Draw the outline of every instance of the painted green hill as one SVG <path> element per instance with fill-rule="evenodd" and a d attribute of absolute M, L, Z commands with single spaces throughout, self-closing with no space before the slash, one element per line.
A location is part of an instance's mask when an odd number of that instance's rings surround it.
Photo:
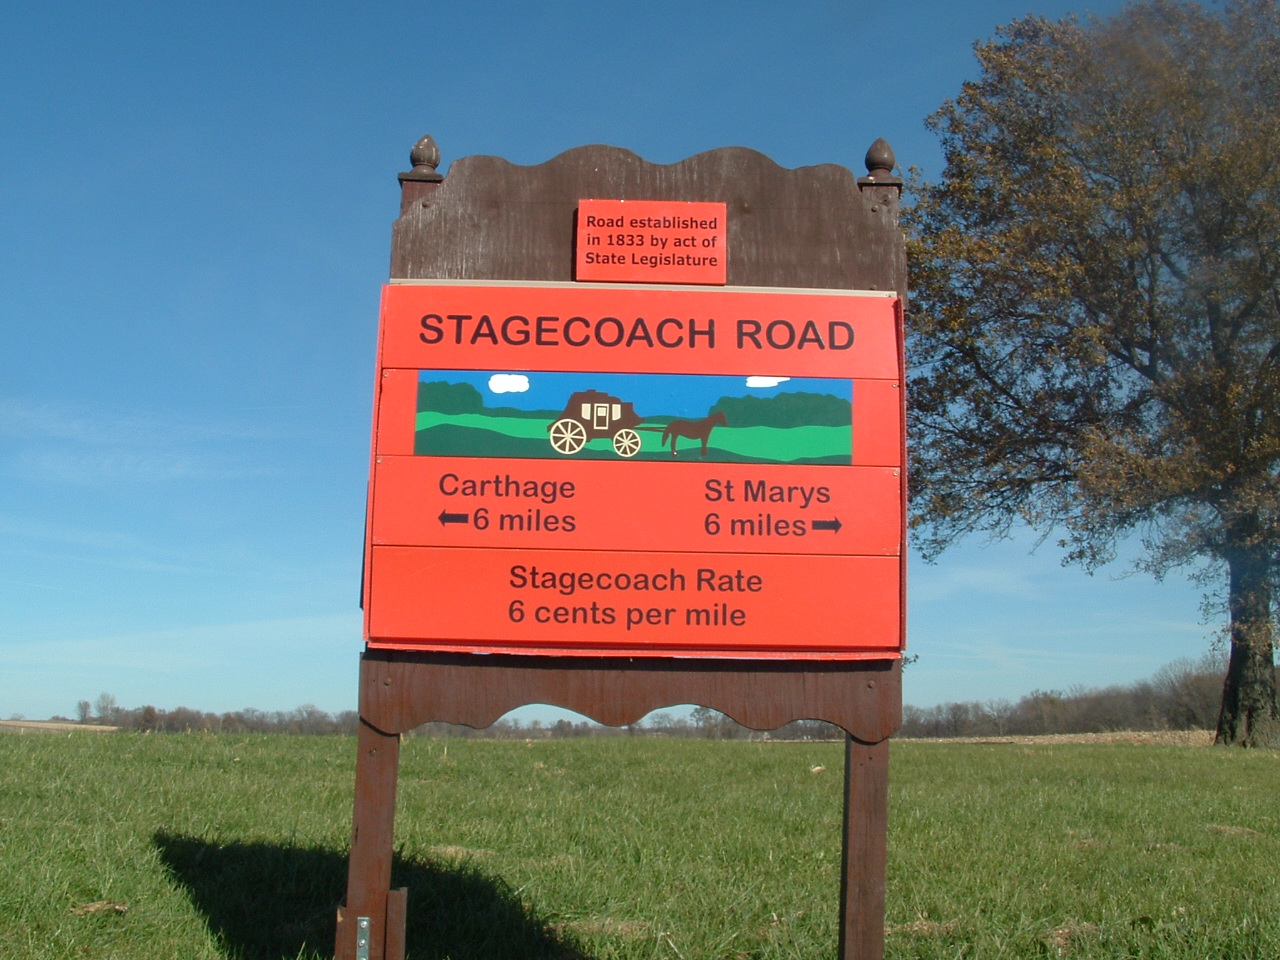
<path fill-rule="evenodd" d="M 783 393 L 770 397 L 740 396 L 722 396 L 711 408 L 710 413 L 723 412 L 729 424 L 735 427 L 761 427 L 791 428 L 809 426 L 849 426 L 852 421 L 852 405 L 848 400 L 832 395 L 796 391 Z"/>

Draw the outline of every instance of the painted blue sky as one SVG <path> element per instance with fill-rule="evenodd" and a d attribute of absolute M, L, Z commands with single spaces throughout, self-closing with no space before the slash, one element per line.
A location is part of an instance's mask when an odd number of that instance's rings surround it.
<path fill-rule="evenodd" d="M 607 373 L 563 373 L 468 371 L 432 371 L 420 371 L 420 380 L 470 384 L 480 392 L 487 407 L 511 407 L 523 410 L 562 410 L 572 393 L 584 390 L 596 390 L 632 403 L 636 414 L 642 417 L 662 415 L 694 419 L 704 417 L 718 400 L 727 396 L 748 396 L 767 397 L 789 392 L 828 394 L 852 400 L 853 381 L 815 378 L 783 378 L 722 376 L 613 374 Z"/>
<path fill-rule="evenodd" d="M 611 143 L 665 164 L 726 144 L 756 148 L 787 168 L 835 161 L 860 173 L 867 146 L 885 136 L 901 164 L 937 178 L 941 153 L 923 120 L 975 73 L 970 44 L 1017 16 L 1116 11 L 1115 0 L 900 0 L 792 0 L 458 2 L 100 2 L 10 4 L 0 36 L 0 510 L 0 717 L 72 715 L 76 702 L 108 691 L 126 706 L 287 709 L 309 702 L 331 712 L 354 707 L 360 635 L 358 601 L 377 315 L 399 195 L 396 179 L 421 135 L 433 134 L 447 164 L 462 155 L 495 154 L 529 165 L 586 143 Z M 1019 696 L 1034 690 L 1138 680 L 1172 659 L 1204 652 L 1215 628 L 1200 623 L 1197 588 L 1181 580 L 1120 579 L 1125 563 L 1093 576 L 1060 567 L 1052 538 L 1033 555 L 1024 536 L 991 549 L 972 542 L 911 573 L 909 703 Z"/>

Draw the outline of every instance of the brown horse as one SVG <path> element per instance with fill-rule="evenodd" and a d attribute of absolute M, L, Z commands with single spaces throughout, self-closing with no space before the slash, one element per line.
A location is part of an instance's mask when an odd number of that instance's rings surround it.
<path fill-rule="evenodd" d="M 684 437 L 701 441 L 701 455 L 706 456 L 709 437 L 711 430 L 717 425 L 726 426 L 726 418 L 723 412 L 718 411 L 698 421 L 673 420 L 663 430 L 661 442 L 663 446 L 670 440 L 672 455 L 677 456 L 676 443 L 677 437 Z"/>

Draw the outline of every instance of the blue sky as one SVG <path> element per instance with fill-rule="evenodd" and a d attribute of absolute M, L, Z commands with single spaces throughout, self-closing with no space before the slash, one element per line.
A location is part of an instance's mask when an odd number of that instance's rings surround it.
<path fill-rule="evenodd" d="M 1117 10 L 1112 1 L 982 0 L 975 2 L 692 2 L 248 3 L 23 4 L 8 9 L 0 36 L 0 554 L 0 717 L 72 715 L 76 702 L 109 691 L 125 706 L 286 709 L 309 702 L 331 712 L 353 707 L 361 624 L 357 606 L 377 311 L 399 188 L 413 142 L 430 132 L 448 162 L 475 153 L 535 164 L 582 143 L 612 143 L 664 164 L 722 145 L 749 145 L 788 167 L 836 161 L 860 173 L 867 146 L 883 135 L 903 163 L 939 175 L 940 150 L 922 120 L 974 72 L 970 44 L 1017 15 Z M 965 544 L 933 567 L 912 563 L 908 703 L 1015 697 L 1033 690 L 1141 679 L 1172 659 L 1203 653 L 1215 628 L 1201 624 L 1195 586 L 1064 568 L 1050 543 L 1031 556 L 1025 538 L 991 548 Z"/>

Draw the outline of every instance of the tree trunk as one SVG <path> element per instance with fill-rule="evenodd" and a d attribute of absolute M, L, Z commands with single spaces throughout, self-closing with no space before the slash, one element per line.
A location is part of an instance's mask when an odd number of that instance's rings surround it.
<path fill-rule="evenodd" d="M 1216 743 L 1250 747 L 1265 745 L 1277 732 L 1278 708 L 1273 648 L 1274 628 L 1272 613 L 1271 563 L 1266 551 L 1254 548 L 1234 551 L 1228 556 L 1229 578 L 1229 603 L 1231 622 L 1231 647 L 1216 735 Z"/>

